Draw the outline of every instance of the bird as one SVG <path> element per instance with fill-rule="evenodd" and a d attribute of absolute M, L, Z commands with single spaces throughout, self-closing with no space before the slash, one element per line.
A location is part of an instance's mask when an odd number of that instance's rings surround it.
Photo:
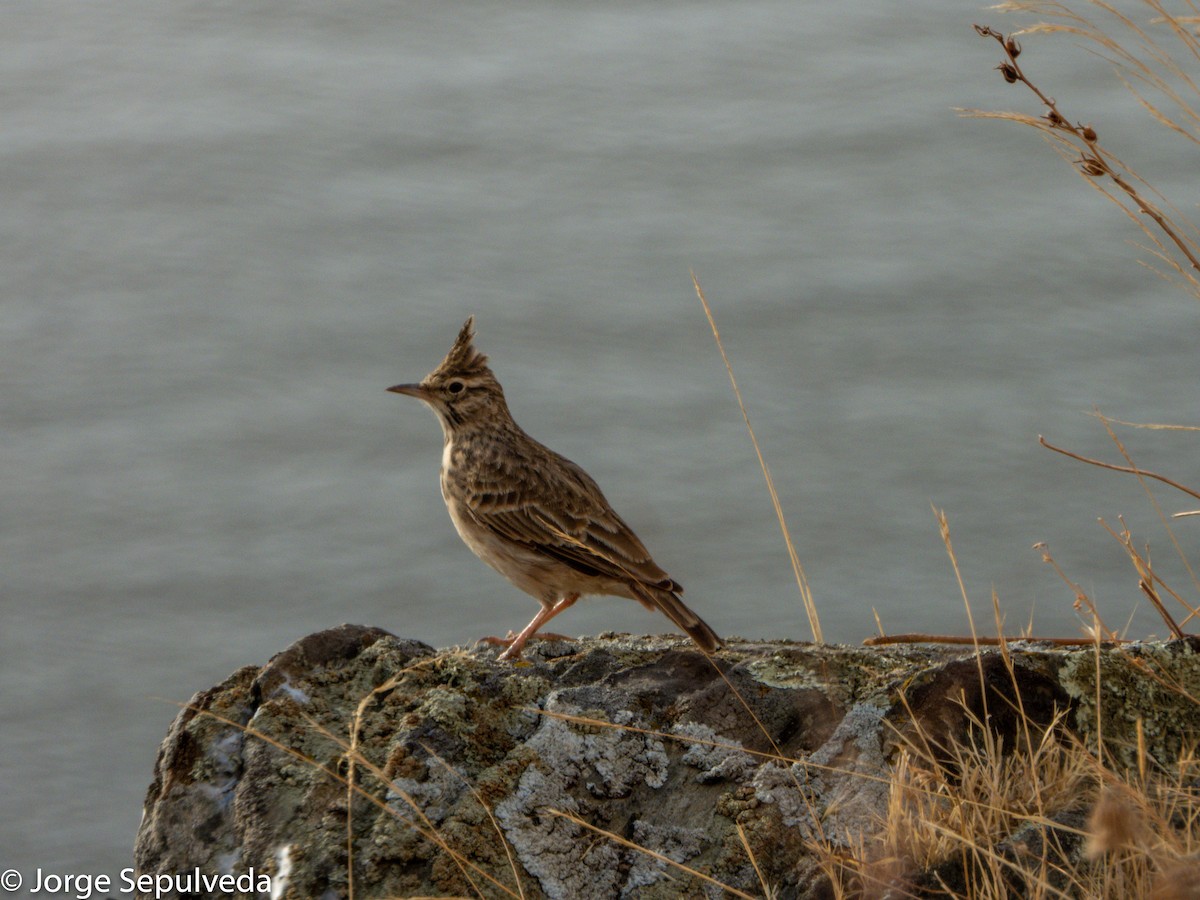
<path fill-rule="evenodd" d="M 613 509 L 592 477 L 580 466 L 533 439 L 512 419 L 502 387 L 488 364 L 488 358 L 474 347 L 474 316 L 467 318 L 449 352 L 437 367 L 417 383 L 393 385 L 386 390 L 419 399 L 434 412 L 442 428 L 444 440 L 440 475 L 441 493 L 458 534 L 475 555 L 541 604 L 531 622 L 515 636 L 482 638 L 484 642 L 505 647 L 499 659 L 518 660 L 527 642 L 545 625 L 585 595 L 611 595 L 636 600 L 648 609 L 662 612 L 706 653 L 716 652 L 723 644 L 713 629 L 680 599 L 683 587 L 656 564 L 639 537 Z"/>

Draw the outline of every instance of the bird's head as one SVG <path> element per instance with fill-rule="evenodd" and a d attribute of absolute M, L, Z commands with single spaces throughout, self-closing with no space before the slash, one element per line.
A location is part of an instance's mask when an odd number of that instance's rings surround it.
<path fill-rule="evenodd" d="M 390 387 L 389 391 L 415 397 L 429 406 L 439 418 L 448 440 L 456 429 L 471 426 L 498 416 L 501 422 L 509 420 L 509 416 L 502 388 L 487 364 L 487 357 L 474 347 L 474 318 L 472 315 L 463 325 L 452 347 L 440 364 L 417 384 L 401 384 Z"/>

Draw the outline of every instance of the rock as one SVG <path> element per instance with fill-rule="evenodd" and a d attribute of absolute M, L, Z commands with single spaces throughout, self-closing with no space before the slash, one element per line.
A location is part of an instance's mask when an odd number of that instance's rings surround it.
<path fill-rule="evenodd" d="M 371 628 L 345 625 L 301 639 L 262 668 L 244 667 L 218 686 L 196 694 L 172 724 L 160 750 L 135 849 L 139 874 L 263 872 L 273 877 L 273 898 L 340 898 L 366 898 L 413 896 L 518 896 L 546 898 L 723 896 L 719 883 L 760 896 L 764 880 L 778 898 L 833 896 L 813 849 L 817 836 L 831 844 L 878 829 L 899 751 L 907 742 L 937 748 L 966 737 L 974 718 L 1012 748 L 1027 721 L 1048 726 L 1059 712 L 1082 741 L 1095 743 L 1097 665 L 1102 670 L 1103 733 L 1111 752 L 1130 762 L 1140 716 L 1143 745 L 1161 762 L 1177 757 L 1187 737 L 1200 731 L 1198 708 L 1167 687 L 1172 679 L 1200 696 L 1200 664 L 1195 641 L 1067 651 L 1031 645 L 998 650 L 926 645 L 865 648 L 735 640 L 711 661 L 681 638 L 615 636 L 534 643 L 520 663 L 497 662 L 495 648 L 439 650 Z M 679 862 L 712 880 L 684 873 L 664 860 Z"/>

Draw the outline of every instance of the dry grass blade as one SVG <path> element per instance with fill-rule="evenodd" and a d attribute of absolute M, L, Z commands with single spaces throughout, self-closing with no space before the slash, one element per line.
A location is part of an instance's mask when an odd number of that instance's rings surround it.
<path fill-rule="evenodd" d="M 682 744 L 708 747 L 739 752 L 766 761 L 790 764 L 802 762 L 807 769 L 825 774 L 847 776 L 863 782 L 887 786 L 892 784 L 892 777 L 871 774 L 862 770 L 803 761 L 769 752 L 754 750 L 738 745 L 616 723 L 594 718 L 550 711 L 527 706 L 526 711 L 543 716 L 592 728 L 609 728 Z M 963 798 L 962 803 L 984 809 L 995 809 L 988 801 Z M 901 702 L 907 704 L 905 698 L 901 697 Z"/>
<path fill-rule="evenodd" d="M 1159 583 L 1179 602 L 1194 613 L 1196 613 L 1155 574 L 1147 554 L 1142 554 L 1133 543 L 1132 535 L 1122 520 L 1122 528 L 1120 533 L 1101 518 L 1100 523 L 1121 545 L 1130 559 L 1139 577 L 1138 586 L 1164 621 L 1175 638 L 1183 638 L 1185 635 L 1163 604 L 1154 584 Z"/>
<path fill-rule="evenodd" d="M 553 711 L 535 707 L 522 707 L 523 711 L 536 715 L 590 728 L 607 728 L 688 745 L 702 746 L 744 753 L 755 758 L 790 764 L 797 761 L 777 751 L 773 752 L 753 750 L 740 745 L 672 733 L 630 725 L 616 723 L 591 717 Z M 827 767 L 818 767 L 833 771 L 838 771 Z"/>
<path fill-rule="evenodd" d="M 360 700 L 351 721 L 349 746 L 345 748 L 345 758 L 347 762 L 347 771 L 345 779 L 347 791 L 346 833 L 348 896 L 349 900 L 353 900 L 355 891 L 354 882 L 353 799 L 359 789 L 356 783 L 358 761 L 362 756 L 358 749 L 358 738 L 361 732 L 362 718 L 368 705 L 378 696 L 391 690 L 400 684 L 407 674 L 427 666 L 427 662 L 422 661 L 404 668 L 383 684 L 375 688 Z"/>
<path fill-rule="evenodd" d="M 449 855 L 478 897 L 483 898 L 484 894 L 467 869 L 473 870 L 498 887 L 502 887 L 509 896 L 515 896 L 496 879 L 462 854 L 451 848 L 414 798 L 398 787 L 382 770 L 356 751 L 351 750 L 351 745 L 335 735 L 306 713 L 302 713 L 303 717 L 315 731 L 342 749 L 344 756 L 348 758 L 353 752 L 355 761 L 372 774 L 408 805 L 430 832 L 435 835 L 437 845 Z M 390 809 L 387 804 L 370 795 L 383 809 Z M 277 748 L 283 745 L 272 741 Z M 364 793 L 355 786 L 358 793 Z M 350 784 L 349 779 L 341 779 Z"/>
<path fill-rule="evenodd" d="M 747 837 L 745 831 L 740 823 L 735 822 L 736 830 L 743 847 L 760 883 L 765 897 L 771 893 L 755 855 Z"/>
<path fill-rule="evenodd" d="M 742 694 L 730 680 L 719 664 L 712 658 L 705 654 L 711 664 L 734 696 L 755 724 L 759 731 L 766 739 L 778 758 L 787 759 L 780 747 L 754 710 Z M 794 766 L 789 765 L 786 771 L 814 822 L 819 822 L 821 818 L 820 811 L 813 806 L 810 796 L 803 788 L 796 774 Z M 808 761 L 795 759 L 788 761 L 807 767 Z"/>
<path fill-rule="evenodd" d="M 463 784 L 485 813 L 493 830 L 496 834 L 503 848 L 521 900 L 525 899 L 525 894 L 518 867 L 509 842 L 505 836 L 491 809 L 477 789 L 465 778 L 427 744 L 421 743 L 422 748 L 450 774 L 457 778 Z"/>
<path fill-rule="evenodd" d="M 355 895 L 354 876 L 354 839 L 353 818 L 356 781 L 356 762 L 360 755 L 358 751 L 359 725 L 359 715 L 356 714 L 352 721 L 349 750 L 346 754 L 346 848 L 347 860 L 346 864 L 348 900 L 354 900 Z M 360 704 L 358 714 L 362 709 Z"/>
<path fill-rule="evenodd" d="M 968 595 L 951 539 L 948 519 L 944 511 L 931 505 L 939 528 L 939 534 L 947 551 L 967 614 L 972 643 L 978 643 L 978 637 Z"/>
<path fill-rule="evenodd" d="M 1189 432 L 1200 432 L 1200 426 L 1189 426 L 1174 424 L 1152 423 L 1136 423 L 1108 417 L 1103 417 L 1097 412 L 1094 413 L 1098 418 L 1103 418 L 1111 424 L 1138 429 L 1182 431 Z"/>
<path fill-rule="evenodd" d="M 1194 586 L 1200 591 L 1200 581 L 1187 556 L 1170 525 L 1170 523 L 1142 475 L 1138 474 L 1139 483 L 1159 518 L 1179 558 L 1188 572 Z M 1131 469 L 1137 470 L 1131 455 L 1112 427 L 1112 423 L 1096 410 L 1096 414 L 1102 422 L 1109 437 L 1113 442 Z M 1185 604 L 1191 612 L 1195 613 L 1195 609 Z M 1195 494 L 1189 489 L 1183 489 L 1187 492 Z"/>
<path fill-rule="evenodd" d="M 880 634 L 863 640 L 863 646 L 882 646 L 900 644 L 933 643 L 931 644 L 994 646 L 1002 647 L 1009 643 L 1016 642 L 1039 643 L 1063 647 L 1091 646 L 1095 641 L 1090 638 L 1077 638 L 1045 637 L 1034 635 L 983 636 L 971 635 L 944 635 L 920 633 Z M 1121 639 L 1105 641 L 1105 645 L 1116 645 L 1129 642 Z"/>
<path fill-rule="evenodd" d="M 939 528 L 939 532 L 949 557 L 966 611 L 973 644 L 976 648 L 975 657 L 980 681 L 981 695 L 983 699 L 985 714 L 987 710 L 987 699 L 986 680 L 983 667 L 982 655 L 978 652 L 979 640 L 968 595 L 951 538 L 948 520 L 943 510 L 938 509 L 931 504 Z"/>
<path fill-rule="evenodd" d="M 481 900 L 485 896 L 466 870 L 471 870 L 488 882 L 503 894 L 516 900 L 520 900 L 519 896 L 481 867 L 448 844 L 411 796 L 395 788 L 384 772 L 368 760 L 356 753 L 357 763 L 394 790 L 424 824 L 408 819 L 386 802 L 350 780 L 338 772 L 320 764 L 314 759 L 265 733 L 206 709 L 187 704 L 175 704 L 238 730 L 247 735 L 256 738 L 324 774 L 334 781 L 352 789 L 355 795 L 365 799 L 387 814 L 406 824 L 445 853 L 455 864 Z M 305 716 L 314 730 L 338 746 L 347 754 L 351 751 L 350 745 L 330 732 L 310 717 Z"/>
<path fill-rule="evenodd" d="M 600 828 L 573 814 L 552 808 L 543 810 L 548 814 L 563 818 L 625 847 L 645 854 L 688 875 L 699 879 L 743 900 L 759 900 L 753 896 L 723 883 L 706 874 L 655 851 L 637 844 L 617 834 Z"/>
<path fill-rule="evenodd" d="M 1123 642 L 1118 635 L 1106 626 L 1091 598 L 1081 586 L 1070 578 L 1052 556 L 1046 543 L 1040 542 L 1032 547 L 1041 553 L 1043 562 L 1052 567 L 1055 572 L 1074 593 L 1074 607 L 1076 611 L 1087 609 L 1091 615 L 1092 623 L 1084 632 L 1091 635 L 1091 639 L 1086 643 L 1104 645 Z"/>
<path fill-rule="evenodd" d="M 1017 704 L 1012 707 L 1023 733 L 1011 750 L 986 723 L 962 704 L 968 732 L 939 739 L 919 725 L 915 731 L 895 732 L 900 740 L 887 807 L 873 844 L 858 842 L 856 853 L 827 860 L 827 870 L 843 880 L 841 896 L 928 896 L 931 885 L 939 883 L 947 900 L 966 898 L 1125 896 L 1119 893 L 1088 892 L 1084 873 L 1074 870 L 1060 839 L 1083 840 L 1088 832 L 1070 825 L 1058 813 L 1076 807 L 1097 782 L 1095 760 L 1067 729 L 1068 714 L 1060 709 L 1047 724 L 1034 725 L 1017 696 Z M 1005 848 L 1017 833 L 1033 830 L 1043 838 L 1021 843 L 1016 854 Z M 989 797 L 990 803 L 973 802 L 977 796 Z M 1016 684 L 1016 670 L 1008 669 Z"/>
<path fill-rule="evenodd" d="M 1039 435 L 1038 440 L 1043 447 L 1068 457 L 1097 467 L 1151 479 L 1157 480 L 1200 500 L 1200 492 L 1195 491 L 1167 477 L 1132 466 L 1122 466 L 1084 456 L 1054 445 L 1047 441 L 1043 436 Z"/>
<path fill-rule="evenodd" d="M 1030 80 L 1017 59 L 1022 49 L 1013 36 L 977 24 L 976 31 L 983 37 L 995 39 L 1006 56 L 998 67 L 1008 84 L 1024 84 L 1048 111 L 1040 119 L 1021 114 L 960 110 L 965 115 L 990 118 L 1006 118 L 1034 128 L 1052 141 L 1082 176 L 1122 209 L 1154 245 L 1145 249 L 1175 272 L 1194 295 L 1200 296 L 1200 281 L 1194 273 L 1200 269 L 1200 247 L 1197 228 L 1146 181 L 1099 142 L 1095 127 L 1072 123 L 1055 101 Z M 1081 38 L 1096 47 L 1096 52 L 1113 66 L 1119 78 L 1156 122 L 1193 142 L 1200 142 L 1197 130 L 1200 119 L 1188 97 L 1194 97 L 1198 91 L 1187 70 L 1131 18 L 1102 0 L 1092 0 L 1092 5 L 1115 21 L 1118 32 L 1132 37 L 1138 52 L 1132 52 L 1098 26 L 1059 3 L 1008 2 L 997 7 L 1005 11 L 1041 14 L 1058 21 L 1031 26 L 1019 33 L 1061 34 Z M 1197 53 L 1197 41 L 1191 31 L 1165 11 L 1158 0 L 1143 0 L 1183 43 L 1193 58 Z M 1148 97 L 1147 89 L 1165 98 L 1165 105 Z"/>
<path fill-rule="evenodd" d="M 814 641 L 824 643 L 816 606 L 787 525 L 780 500 L 768 467 L 750 422 L 746 408 L 729 360 L 720 337 L 716 323 L 694 271 L 691 275 L 694 287 L 699 298 L 725 365 L 736 398 L 767 484 L 768 489 L 785 542 L 789 557 L 800 592 Z"/>
<path fill-rule="evenodd" d="M 1146 479 L 1156 480 L 1200 500 L 1200 493 L 1166 477 L 1139 467 L 1114 429 L 1115 422 L 1094 409 L 1092 414 L 1099 419 L 1127 465 L 1119 465 L 1098 460 L 1057 447 L 1039 436 L 1039 442 L 1042 446 L 1073 459 L 1101 468 L 1133 475 L 1137 478 L 1150 503 L 1163 526 L 1174 549 L 1196 588 L 1200 591 L 1200 579 L 1170 525 L 1169 517 L 1163 512 Z M 1179 626 L 1163 607 L 1155 585 L 1161 586 L 1188 612 L 1187 622 L 1200 614 L 1200 609 L 1187 602 L 1156 575 L 1150 565 L 1148 557 L 1137 550 L 1127 529 L 1123 527 L 1120 534 L 1101 520 L 1102 525 L 1122 544 L 1138 575 L 1140 587 L 1176 637 L 1184 636 Z"/>

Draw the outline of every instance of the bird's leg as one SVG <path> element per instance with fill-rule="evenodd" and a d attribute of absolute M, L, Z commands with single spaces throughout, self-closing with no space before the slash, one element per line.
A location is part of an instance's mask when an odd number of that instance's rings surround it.
<path fill-rule="evenodd" d="M 477 639 L 476 644 L 485 644 L 507 648 L 516 640 L 516 633 L 510 630 L 505 637 L 487 636 Z M 569 641 L 577 640 L 573 636 L 552 632 L 540 632 L 529 636 L 528 640 Z"/>
<path fill-rule="evenodd" d="M 527 641 L 535 636 L 537 631 L 554 617 L 574 604 L 580 598 L 578 592 L 565 595 L 551 606 L 542 606 L 529 624 L 517 636 L 504 639 L 492 637 L 481 639 L 485 643 L 507 646 L 505 652 L 500 655 L 499 659 L 510 660 L 519 659 L 525 645 Z M 551 635 L 542 635 L 541 638 L 551 638 Z M 554 635 L 559 638 L 564 636 Z"/>

